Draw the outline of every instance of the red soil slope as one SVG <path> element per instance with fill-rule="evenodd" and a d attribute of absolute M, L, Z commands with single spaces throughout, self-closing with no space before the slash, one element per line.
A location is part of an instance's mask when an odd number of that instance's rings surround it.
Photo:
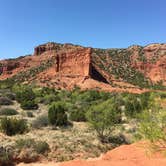
<path fill-rule="evenodd" d="M 99 158 L 94 159 L 90 159 L 86 161 L 81 160 L 83 161 L 78 160 L 61 163 L 47 163 L 47 162 L 39 164 L 40 163 L 32 164 L 27 164 L 27 166 L 45 166 L 43 165 L 52 166 L 166 166 L 166 158 L 158 154 L 154 154 L 148 153 L 148 149 L 146 149 L 144 144 L 142 143 L 135 143 L 137 144 L 128 145 L 124 145 L 117 148 L 107 153 Z M 24 164 L 19 164 L 19 166 L 24 166 Z"/>

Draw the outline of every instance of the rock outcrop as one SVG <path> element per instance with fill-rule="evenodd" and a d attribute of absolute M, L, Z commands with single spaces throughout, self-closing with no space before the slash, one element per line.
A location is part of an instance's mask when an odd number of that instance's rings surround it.
<path fill-rule="evenodd" d="M 133 60 L 132 58 L 133 67 L 140 71 L 141 72 L 153 82 L 157 83 L 158 82 L 163 82 L 166 86 L 166 44 L 151 44 L 153 45 L 149 45 L 143 48 L 139 56 L 139 50 L 140 49 L 136 49 L 134 53 Z M 138 59 L 136 62 L 135 59 Z M 140 57 L 141 54 L 142 57 Z"/>
<path fill-rule="evenodd" d="M 54 43 L 47 43 L 47 44 L 36 47 L 34 51 L 34 56 L 43 56 L 47 55 L 54 56 L 55 58 L 55 72 L 63 75 L 80 76 L 89 76 L 90 72 L 91 54 L 91 48 L 77 47 L 74 46 L 69 44 L 62 45 Z"/>
<path fill-rule="evenodd" d="M 19 67 L 20 63 L 18 62 L 11 62 L 13 61 L 9 62 L 11 61 L 8 61 L 4 62 L 2 65 L 1 63 L 0 69 L 0 73 L 3 74 L 11 74 L 11 73 L 14 69 Z"/>
<path fill-rule="evenodd" d="M 45 86 L 49 86 L 57 88 L 63 88 L 70 89 L 75 86 L 79 86 L 84 89 L 84 87 L 103 89 L 110 91 L 117 89 L 125 90 L 130 91 L 134 89 L 137 91 L 139 90 L 140 82 L 145 81 L 141 86 L 142 87 L 149 82 L 155 84 L 159 84 L 166 85 L 166 44 L 155 44 L 144 47 L 136 46 L 129 47 L 128 49 L 96 49 L 69 44 L 59 44 L 51 42 L 39 46 L 34 49 L 34 54 L 29 56 L 21 57 L 16 59 L 4 60 L 0 61 L 0 80 L 4 80 L 7 78 L 13 78 L 21 82 L 29 82 L 27 83 L 35 82 L 40 85 Z M 102 84 L 100 86 L 96 81 L 96 84 L 93 80 L 97 81 Z M 93 86 L 92 82 L 95 84 Z"/>
<path fill-rule="evenodd" d="M 34 55 L 40 55 L 45 52 L 52 51 L 53 51 L 57 50 L 58 52 L 60 44 L 52 43 L 54 42 L 50 42 L 42 45 L 40 45 L 34 49 Z"/>

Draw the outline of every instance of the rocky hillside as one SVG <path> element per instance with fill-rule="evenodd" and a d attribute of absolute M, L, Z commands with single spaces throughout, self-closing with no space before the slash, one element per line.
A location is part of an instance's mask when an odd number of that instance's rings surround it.
<path fill-rule="evenodd" d="M 104 49 L 88 48 L 71 44 L 60 44 L 51 42 L 39 46 L 34 49 L 34 54 L 13 59 L 9 59 L 0 61 L 0 77 L 1 83 L 13 84 L 13 82 L 34 83 L 43 86 L 47 86 L 62 89 L 70 89 L 76 86 L 80 87 L 83 89 L 89 89 L 93 88 L 108 91 L 126 91 L 141 92 L 142 90 L 151 88 L 156 89 L 165 89 L 166 83 L 166 44 L 152 44 L 145 47 L 137 46 L 132 46 L 126 49 Z"/>

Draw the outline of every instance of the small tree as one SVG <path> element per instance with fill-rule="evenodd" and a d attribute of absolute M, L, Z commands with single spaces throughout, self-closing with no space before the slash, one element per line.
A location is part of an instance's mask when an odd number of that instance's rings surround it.
<path fill-rule="evenodd" d="M 53 103 L 50 107 L 48 113 L 48 117 L 49 121 L 52 125 L 59 126 L 65 126 L 69 123 L 68 122 L 66 111 L 67 111 L 65 105 L 64 107 L 64 103 L 60 102 L 56 102 L 58 103 Z"/>
<path fill-rule="evenodd" d="M 101 103 L 97 105 L 91 107 L 86 114 L 87 119 L 94 130 L 96 131 L 99 138 L 102 142 L 106 140 L 110 135 L 114 128 L 119 122 L 120 124 L 121 118 L 121 113 L 117 105 L 115 104 L 114 104 L 113 100 L 108 100 L 106 101 Z"/>

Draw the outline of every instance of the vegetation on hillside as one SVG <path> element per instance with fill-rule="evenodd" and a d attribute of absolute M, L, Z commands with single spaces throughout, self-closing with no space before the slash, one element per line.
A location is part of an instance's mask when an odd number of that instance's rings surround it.
<path fill-rule="evenodd" d="M 118 80 L 122 80 L 128 83 L 130 83 L 137 86 L 141 88 L 160 89 L 165 89 L 165 86 L 163 86 L 162 82 L 155 83 L 155 84 L 151 82 L 151 80 L 145 77 L 144 74 L 132 67 L 132 50 L 124 49 L 93 49 L 92 61 L 103 70 L 104 70 L 112 75 Z M 135 61 L 147 62 L 145 61 L 147 61 L 143 51 L 143 49 L 144 48 L 140 47 L 138 49 L 138 59 L 135 59 Z"/>
<path fill-rule="evenodd" d="M 11 101 L 11 105 L 4 105 L 2 101 L 0 104 L 0 128 L 5 138 L 1 140 L 4 144 L 3 148 L 5 149 L 7 144 L 9 144 L 11 148 L 10 152 L 6 151 L 2 154 L 0 154 L 0 162 L 2 159 L 4 163 L 14 162 L 12 156 L 19 157 L 19 161 L 28 162 L 36 161 L 41 155 L 49 160 L 51 158 L 57 161 L 61 161 L 73 159 L 80 153 L 84 156 L 78 156 L 84 158 L 99 156 L 99 154 L 122 144 L 130 143 L 135 140 L 135 136 L 139 139 L 148 139 L 153 142 L 158 141 L 162 144 L 159 145 L 165 145 L 165 130 L 166 92 L 148 92 L 141 94 L 119 93 L 110 93 L 93 90 L 87 90 L 83 91 L 76 87 L 72 91 L 51 89 L 52 88 L 17 84 L 12 85 L 0 86 L 0 96 Z M 27 158 L 20 157 L 23 152 L 26 154 Z M 28 103 L 26 107 L 23 107 L 24 103 Z M 3 158 L 8 154 L 9 158 Z"/>

